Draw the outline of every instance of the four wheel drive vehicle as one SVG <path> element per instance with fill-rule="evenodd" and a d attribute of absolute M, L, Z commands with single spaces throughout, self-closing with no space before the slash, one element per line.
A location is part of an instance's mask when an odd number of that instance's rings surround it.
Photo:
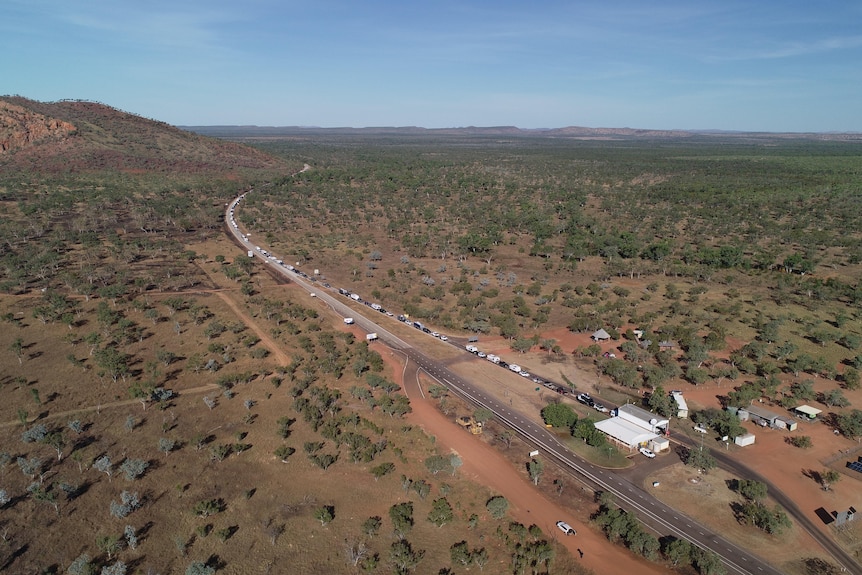
<path fill-rule="evenodd" d="M 466 351 L 470 352 L 471 353 L 478 353 L 478 349 L 476 346 L 472 345 L 468 345 L 466 346 L 465 347 Z"/>
<path fill-rule="evenodd" d="M 520 370 L 519 375 L 526 378 L 530 377 L 531 373 L 525 371 L 521 371 Z"/>
<path fill-rule="evenodd" d="M 708 431 L 704 426 L 700 425 L 694 425 L 694 430 L 699 433 L 706 434 Z"/>
<path fill-rule="evenodd" d="M 446 335 L 442 335 L 442 333 L 439 337 L 440 340 L 443 341 L 448 341 L 448 337 Z"/>
<path fill-rule="evenodd" d="M 587 405 L 591 405 L 594 403 L 592 399 L 589 394 L 583 393 L 581 393 L 576 397 L 577 401 Z"/>
<path fill-rule="evenodd" d="M 605 413 L 610 412 L 608 408 L 598 403 L 593 403 L 593 408 L 597 411 L 602 412 L 600 413 Z"/>
<path fill-rule="evenodd" d="M 556 526 L 567 535 L 575 535 L 577 534 L 576 530 L 572 528 L 569 524 L 563 521 L 556 522 Z"/>
<path fill-rule="evenodd" d="M 648 449 L 644 447 L 640 447 L 639 450 L 640 453 L 649 458 L 654 458 L 656 457 L 655 453 Z"/>
<path fill-rule="evenodd" d="M 515 364 L 508 364 L 508 369 L 516 373 L 520 373 L 521 372 L 521 368 L 519 365 Z"/>
<path fill-rule="evenodd" d="M 477 355 L 480 358 L 486 358 L 487 356 L 487 354 L 485 352 L 479 351 L 478 350 Z"/>
<path fill-rule="evenodd" d="M 354 318 L 350 317 L 345 317 L 343 321 L 344 323 L 349 325 L 354 323 Z"/>

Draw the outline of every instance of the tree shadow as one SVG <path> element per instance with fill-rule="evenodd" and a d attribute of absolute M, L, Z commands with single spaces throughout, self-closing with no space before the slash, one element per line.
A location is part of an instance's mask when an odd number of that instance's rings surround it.
<path fill-rule="evenodd" d="M 6 561 L 2 564 L 0 564 L 0 572 L 6 572 L 16 560 L 27 552 L 30 544 L 26 543 L 17 549 L 17 550 L 10 554 Z"/>
<path fill-rule="evenodd" d="M 804 476 L 809 478 L 822 486 L 823 481 L 823 477 L 820 471 L 812 469 L 803 469 L 802 472 Z"/>
<path fill-rule="evenodd" d="M 729 506 L 738 524 L 743 525 L 747 524 L 747 519 L 744 512 L 744 504 L 738 501 L 734 501 L 729 504 Z"/>

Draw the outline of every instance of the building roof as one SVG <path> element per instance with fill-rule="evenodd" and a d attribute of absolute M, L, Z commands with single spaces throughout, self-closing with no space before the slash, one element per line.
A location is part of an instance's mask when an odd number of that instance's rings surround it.
<path fill-rule="evenodd" d="M 604 433 L 624 444 L 632 448 L 649 441 L 659 436 L 657 434 L 646 431 L 642 428 L 632 423 L 618 417 L 614 417 L 601 421 L 595 423 L 595 427 Z"/>
<path fill-rule="evenodd" d="M 603 329 L 599 329 L 591 335 L 592 339 L 597 340 L 606 340 L 610 339 L 610 335 L 607 331 Z"/>
<path fill-rule="evenodd" d="M 623 404 L 618 407 L 617 411 L 626 413 L 631 416 L 638 419 L 651 426 L 654 425 L 653 421 L 659 423 L 668 421 L 666 418 L 639 407 L 633 404 Z"/>
<path fill-rule="evenodd" d="M 757 405 L 750 405 L 741 409 L 746 411 L 750 414 L 754 415 L 763 419 L 771 420 L 775 420 L 779 418 L 779 414 L 777 414 L 764 408 L 760 407 Z"/>
<path fill-rule="evenodd" d="M 822 410 L 806 405 L 802 405 L 795 408 L 794 407 L 795 411 L 802 413 L 811 417 L 815 417 L 822 412 Z"/>

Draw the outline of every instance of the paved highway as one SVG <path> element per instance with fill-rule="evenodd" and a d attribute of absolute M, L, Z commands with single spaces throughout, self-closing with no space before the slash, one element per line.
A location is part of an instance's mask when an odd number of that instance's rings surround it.
<path fill-rule="evenodd" d="M 498 420 L 518 433 L 548 457 L 596 488 L 613 493 L 620 507 L 633 512 L 662 535 L 672 535 L 714 552 L 720 556 L 729 573 L 756 575 L 781 575 L 780 571 L 744 549 L 725 539 L 694 520 L 659 501 L 645 491 L 614 472 L 597 467 L 577 457 L 546 429 L 492 396 L 483 392 L 390 332 L 383 326 L 353 312 L 342 297 L 336 297 L 305 273 L 283 263 L 261 246 L 253 244 L 248 234 L 243 234 L 234 218 L 234 211 L 245 195 L 244 193 L 229 204 L 225 214 L 228 229 L 236 240 L 250 252 L 261 258 L 265 265 L 293 281 L 343 316 L 354 317 L 356 325 L 369 333 L 376 332 L 380 340 L 403 353 L 433 378 L 470 402 L 492 410 Z M 862 574 L 855 563 L 832 541 L 830 545 L 823 546 L 851 572 Z M 821 535 L 817 540 L 822 544 L 831 541 Z M 422 391 L 408 389 L 408 395 Z M 810 522 L 802 525 L 810 531 Z"/>

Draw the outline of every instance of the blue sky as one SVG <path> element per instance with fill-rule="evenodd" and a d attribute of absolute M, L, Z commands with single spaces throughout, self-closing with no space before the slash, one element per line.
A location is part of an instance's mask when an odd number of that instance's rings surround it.
<path fill-rule="evenodd" d="M 784 131 L 862 131 L 862 3 L 849 1 L 744 0 L 580 1 L 438 0 L 430 3 L 405 0 L 172 0 L 2 0 L 0 7 L 0 92 L 48 101 L 67 98 L 101 101 L 126 111 L 178 125 L 426 126 L 439 127 L 516 125 L 525 129 L 569 126 Z"/>

